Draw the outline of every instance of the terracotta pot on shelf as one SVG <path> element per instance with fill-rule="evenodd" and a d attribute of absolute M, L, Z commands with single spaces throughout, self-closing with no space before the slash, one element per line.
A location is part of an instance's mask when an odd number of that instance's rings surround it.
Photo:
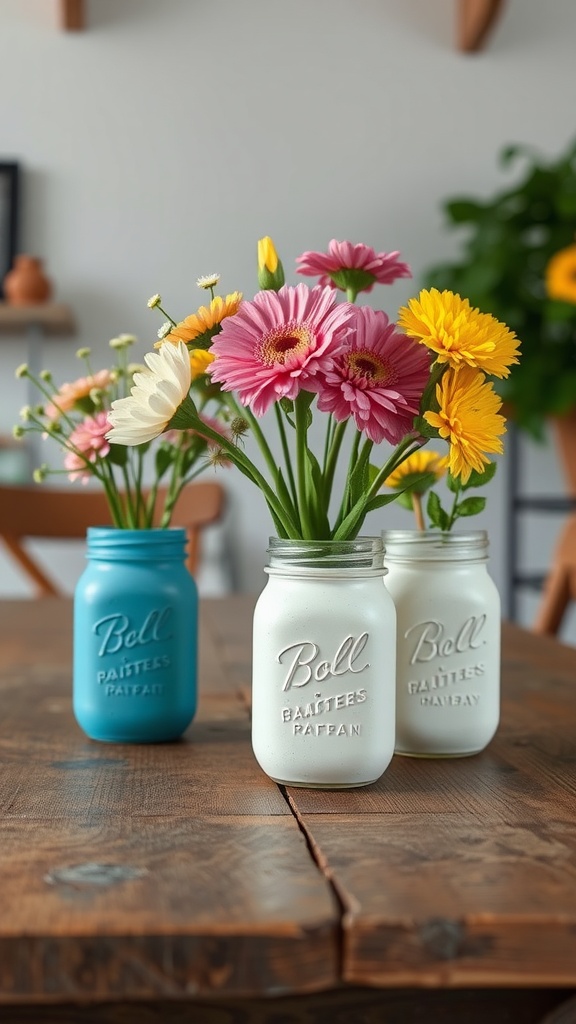
<path fill-rule="evenodd" d="M 15 257 L 13 267 L 6 275 L 3 282 L 5 299 L 8 304 L 14 306 L 24 306 L 41 304 L 47 302 L 52 294 L 52 284 L 45 274 L 43 268 L 43 262 L 40 258 L 24 254 Z"/>

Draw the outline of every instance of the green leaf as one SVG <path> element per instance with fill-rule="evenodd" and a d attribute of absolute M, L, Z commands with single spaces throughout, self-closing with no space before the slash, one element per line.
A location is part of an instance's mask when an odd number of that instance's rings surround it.
<path fill-rule="evenodd" d="M 455 478 L 449 471 L 446 475 L 446 481 L 448 489 L 453 493 L 458 493 L 462 488 L 459 478 Z"/>
<path fill-rule="evenodd" d="M 486 505 L 486 497 L 469 497 L 457 505 L 455 511 L 455 516 L 462 517 L 471 516 L 479 513 L 483 511 Z"/>
<path fill-rule="evenodd" d="M 465 198 L 450 200 L 445 204 L 444 209 L 448 217 L 453 224 L 457 224 L 471 222 L 476 222 L 482 219 L 485 213 L 485 205 L 473 200 Z"/>
<path fill-rule="evenodd" d="M 113 464 L 118 466 L 122 466 L 126 465 L 128 458 L 128 449 L 126 446 L 117 444 L 110 444 L 110 450 L 107 456 L 107 460 Z"/>
<path fill-rule="evenodd" d="M 487 485 L 493 478 L 497 469 L 497 462 L 491 462 L 486 466 L 485 471 L 481 473 L 473 469 L 470 476 L 466 484 L 462 485 L 462 490 L 481 487 Z"/>
<path fill-rule="evenodd" d="M 412 496 L 411 492 L 404 491 L 396 494 L 396 501 L 398 505 L 405 508 L 410 511 L 413 511 L 413 503 Z"/>
<path fill-rule="evenodd" d="M 169 467 L 173 462 L 176 454 L 176 448 L 162 445 L 156 450 L 155 463 L 156 473 L 158 477 L 162 477 Z"/>
<path fill-rule="evenodd" d="M 448 530 L 450 521 L 447 513 L 442 507 L 439 497 L 436 492 L 431 491 L 428 498 L 427 505 L 427 514 L 432 526 L 444 531 Z"/>

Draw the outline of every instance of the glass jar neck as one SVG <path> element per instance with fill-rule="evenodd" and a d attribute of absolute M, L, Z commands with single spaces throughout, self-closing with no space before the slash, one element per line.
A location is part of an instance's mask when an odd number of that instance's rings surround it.
<path fill-rule="evenodd" d="M 359 537 L 353 540 L 340 541 L 326 540 L 295 540 L 270 537 L 268 551 L 269 563 L 265 571 L 272 575 L 330 577 L 341 575 L 347 577 L 383 576 L 387 571 L 384 566 L 384 545 L 381 537 Z"/>
<path fill-rule="evenodd" d="M 136 561 L 165 560 L 182 561 L 185 556 L 185 549 L 187 538 L 186 530 L 181 527 L 138 529 L 123 529 L 105 526 L 106 527 L 89 527 L 87 531 L 87 556 L 89 560 L 106 561 L 114 561 L 127 560 Z"/>
<path fill-rule="evenodd" d="M 438 562 L 474 562 L 485 563 L 488 559 L 488 536 L 485 530 L 469 531 L 465 533 L 444 533 L 434 530 L 417 531 L 413 530 L 389 530 L 383 532 L 383 540 L 385 547 L 385 559 L 387 563 L 429 561 Z"/>

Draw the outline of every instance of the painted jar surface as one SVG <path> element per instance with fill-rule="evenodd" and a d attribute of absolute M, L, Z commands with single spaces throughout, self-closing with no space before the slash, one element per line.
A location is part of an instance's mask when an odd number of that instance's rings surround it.
<path fill-rule="evenodd" d="M 196 710 L 197 638 L 198 599 L 196 585 L 185 565 L 186 532 L 183 528 L 130 530 L 93 526 L 87 531 L 87 567 L 77 584 L 74 600 L 74 659 L 73 704 L 76 721 L 92 740 L 141 743 L 167 741 L 179 737 L 193 719 Z"/>
<path fill-rule="evenodd" d="M 437 531 L 388 531 L 384 533 L 387 568 L 386 586 L 396 605 L 398 622 L 396 728 L 396 752 L 416 756 L 460 756 L 474 754 L 485 748 L 497 730 L 500 711 L 500 680 L 501 626 L 499 593 L 487 570 L 488 537 L 484 530 L 458 534 L 442 534 Z"/>
<path fill-rule="evenodd" d="M 342 788 L 366 785 L 378 779 L 391 761 L 394 747 L 396 618 L 394 605 L 384 585 L 383 547 L 381 539 L 368 537 L 349 541 L 294 541 L 270 538 L 268 581 L 256 605 L 253 627 L 252 740 L 254 753 L 262 769 L 277 782 L 315 788 Z"/>

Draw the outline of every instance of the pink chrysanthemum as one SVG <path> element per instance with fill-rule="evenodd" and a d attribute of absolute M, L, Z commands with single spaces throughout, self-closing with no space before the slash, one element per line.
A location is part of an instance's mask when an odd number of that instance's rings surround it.
<path fill-rule="evenodd" d="M 327 254 L 308 250 L 296 259 L 298 265 L 297 272 L 306 276 L 319 276 L 319 285 L 345 290 L 352 287 L 355 293 L 362 291 L 370 292 L 375 283 L 390 284 L 400 278 L 412 276 L 409 265 L 398 260 L 399 251 L 376 253 L 374 249 L 361 243 L 357 244 L 333 239 L 329 244 Z"/>
<path fill-rule="evenodd" d="M 114 377 L 111 371 L 107 369 L 103 369 L 91 375 L 80 378 L 71 383 L 67 382 L 63 384 L 53 398 L 52 402 L 47 404 L 45 410 L 46 417 L 51 421 L 57 420 L 61 414 L 72 410 L 80 400 L 88 396 L 93 389 L 105 391 L 113 381 Z"/>
<path fill-rule="evenodd" d="M 69 435 L 69 443 L 77 450 L 67 451 L 64 461 L 65 468 L 70 470 L 69 479 L 73 481 L 80 478 L 83 484 L 88 483 L 91 473 L 86 463 L 86 459 L 91 463 L 95 463 L 99 457 L 104 457 L 110 452 L 110 445 L 104 436 L 110 428 L 108 420 L 108 412 L 100 411 L 92 417 L 88 417 Z"/>
<path fill-rule="evenodd" d="M 343 421 L 352 415 L 358 428 L 377 444 L 384 440 L 396 445 L 412 428 L 414 417 L 418 411 L 420 398 L 429 377 L 430 359 L 426 350 L 397 330 L 384 312 L 365 307 L 356 308 L 355 330 L 348 340 L 346 349 L 336 357 L 333 367 L 319 379 L 311 390 L 318 391 L 318 409 L 334 414 L 336 420 Z"/>
<path fill-rule="evenodd" d="M 224 319 L 221 331 L 212 342 L 211 351 L 216 357 L 208 370 L 213 380 L 220 383 L 225 391 L 236 391 L 242 404 L 250 407 L 256 416 L 262 416 L 272 404 L 284 397 L 295 399 L 301 389 L 314 390 L 309 386 L 318 372 L 329 370 L 334 357 L 344 345 L 356 309 L 348 303 L 337 304 L 333 291 L 317 287 L 311 290 L 304 283 L 295 287 L 285 286 L 276 292 L 270 290 L 258 292 L 253 301 L 244 301 L 236 314 Z"/>

